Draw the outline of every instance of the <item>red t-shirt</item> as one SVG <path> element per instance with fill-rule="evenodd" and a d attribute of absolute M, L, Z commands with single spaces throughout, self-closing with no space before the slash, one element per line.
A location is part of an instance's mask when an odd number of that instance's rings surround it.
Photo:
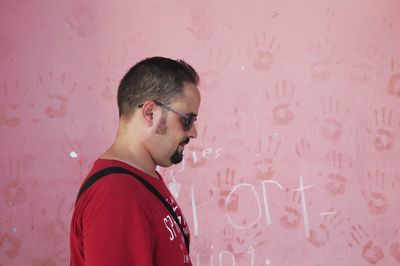
<path fill-rule="evenodd" d="M 97 181 L 81 195 L 76 205 L 72 219 L 70 236 L 71 256 L 72 266 L 100 266 L 104 265 L 111 266 L 123 266 L 127 265 L 154 266 L 188 266 L 192 266 L 182 233 L 169 212 L 159 199 L 134 177 L 127 174 L 112 174 L 103 177 Z M 95 163 L 87 178 L 100 170 L 109 167 L 122 167 L 140 176 L 153 185 L 172 207 L 180 220 L 187 236 L 189 239 L 189 229 L 180 209 L 161 177 L 157 179 L 129 165 L 119 161 L 113 160 L 98 159 Z"/>

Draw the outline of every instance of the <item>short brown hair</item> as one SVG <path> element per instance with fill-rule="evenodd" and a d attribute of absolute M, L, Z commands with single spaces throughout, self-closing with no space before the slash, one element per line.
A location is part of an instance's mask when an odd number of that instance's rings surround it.
<path fill-rule="evenodd" d="M 163 57 L 151 57 L 141 61 L 132 67 L 125 75 L 121 81 L 118 90 L 118 96 L 117 96 L 119 112 L 119 117 L 130 117 L 137 106 L 147 100 L 156 100 L 167 104 L 175 98 L 181 96 L 185 81 L 197 85 L 199 82 L 199 77 L 194 68 L 182 60 L 175 60 Z"/>

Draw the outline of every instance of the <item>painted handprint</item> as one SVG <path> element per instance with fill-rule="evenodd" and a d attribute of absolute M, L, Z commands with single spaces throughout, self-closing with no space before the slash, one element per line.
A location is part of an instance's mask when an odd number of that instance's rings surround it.
<path fill-rule="evenodd" d="M 275 36 L 270 37 L 272 38 L 267 38 L 265 32 L 260 35 L 262 36 L 255 37 L 255 50 L 256 48 L 255 58 L 253 64 L 252 63 L 253 67 L 256 71 L 266 71 L 270 70 L 270 69 L 274 63 L 274 60 L 275 54 L 280 47 L 280 45 L 276 43 Z M 250 56 L 249 53 L 248 56 Z"/>
<path fill-rule="evenodd" d="M 388 151 L 392 149 L 394 145 L 396 137 L 393 131 L 392 126 L 392 117 L 393 113 L 392 110 L 388 110 L 384 107 L 380 110 L 375 109 L 374 113 L 375 123 L 376 128 L 373 134 L 374 138 L 373 139 L 373 144 L 377 152 L 383 152 Z"/>
<path fill-rule="evenodd" d="M 237 193 L 232 193 L 230 197 L 229 202 L 227 202 L 227 198 L 230 193 L 232 189 L 237 183 L 235 175 L 235 171 L 229 168 L 226 168 L 225 172 L 225 176 L 223 176 L 219 171 L 217 174 L 217 179 L 219 191 L 219 196 L 218 205 L 220 209 L 224 212 L 234 212 L 238 211 L 239 205 L 239 198 Z"/>
<path fill-rule="evenodd" d="M 265 240 L 262 230 L 258 228 L 258 224 L 254 224 L 252 227 L 246 230 L 234 230 L 234 237 L 233 241 L 227 244 L 226 249 L 230 252 L 235 255 L 235 257 L 239 260 L 243 259 L 244 256 L 246 256 L 249 248 L 256 248 L 264 244 Z"/>
<path fill-rule="evenodd" d="M 330 195 L 335 196 L 343 195 L 345 193 L 347 182 L 347 178 L 345 174 L 352 166 L 353 163 L 351 158 L 348 158 L 340 152 L 336 151 L 332 151 L 326 155 L 326 159 L 328 163 L 329 172 L 324 176 L 319 172 L 319 176 L 325 179 L 324 182 L 325 182 L 324 187 L 325 189 Z"/>
<path fill-rule="evenodd" d="M 286 125 L 291 123 L 295 118 L 295 108 L 298 108 L 299 102 L 293 97 L 295 92 L 295 86 L 284 80 L 280 82 L 276 82 L 274 88 L 274 92 L 266 92 L 266 98 L 268 102 L 271 102 L 272 106 L 273 123 L 276 125 Z"/>
<path fill-rule="evenodd" d="M 303 138 L 300 139 L 300 140 L 295 143 L 295 151 L 296 155 L 300 158 L 302 158 L 306 157 L 309 152 L 311 148 L 311 146 L 309 141 Z"/>
<path fill-rule="evenodd" d="M 328 213 L 324 213 L 324 217 L 322 223 L 320 223 L 318 227 L 310 230 L 310 233 L 308 238 L 308 242 L 315 246 L 319 248 L 325 246 L 326 244 L 330 239 L 333 232 L 343 221 L 343 219 L 341 213 L 335 212 L 334 213 L 333 208 L 331 208 Z"/>
<path fill-rule="evenodd" d="M 342 136 L 343 126 L 342 122 L 340 120 L 342 112 L 341 108 L 341 104 L 339 100 L 332 97 L 321 100 L 322 114 L 322 119 L 320 123 L 320 132 L 323 137 L 327 140 L 336 142 L 340 140 Z"/>
<path fill-rule="evenodd" d="M 378 245 L 370 238 L 368 234 L 361 225 L 357 224 L 352 226 L 350 232 L 350 240 L 348 244 L 351 248 L 355 245 L 361 247 L 361 257 L 370 264 L 376 264 L 384 259 L 384 252 L 382 248 Z"/>
<path fill-rule="evenodd" d="M 361 192 L 366 201 L 368 208 L 369 213 L 373 215 L 381 215 L 386 213 L 389 201 L 389 200 L 385 192 L 388 185 L 388 181 L 385 173 L 377 169 L 376 170 L 368 171 L 366 181 Z"/>
<path fill-rule="evenodd" d="M 301 217 L 300 208 L 301 196 L 299 192 L 297 191 L 293 191 L 286 187 L 285 192 L 285 200 L 284 213 L 280 218 L 280 223 L 282 227 L 288 230 L 294 230 L 298 228 L 300 224 Z"/>
<path fill-rule="evenodd" d="M 276 157 L 279 150 L 281 146 L 281 141 L 273 136 L 269 136 L 266 144 L 263 143 L 263 139 L 259 139 L 258 142 L 257 160 L 254 163 L 256 170 L 255 174 L 257 179 L 263 180 L 267 180 L 272 178 L 275 173 L 274 166 L 274 158 Z"/>
<path fill-rule="evenodd" d="M 65 117 L 67 112 L 68 106 L 68 97 L 58 92 L 65 91 L 72 92 L 77 88 L 77 83 L 73 81 L 68 81 L 65 73 L 55 74 L 51 70 L 47 73 L 38 75 L 37 85 L 40 89 L 46 93 L 49 100 L 47 105 L 42 111 L 50 118 L 61 118 Z"/>

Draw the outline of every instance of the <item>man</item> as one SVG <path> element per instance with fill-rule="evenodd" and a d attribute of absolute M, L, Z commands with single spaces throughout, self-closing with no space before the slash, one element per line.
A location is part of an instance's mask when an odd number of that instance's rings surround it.
<path fill-rule="evenodd" d="M 197 86 L 199 78 L 195 70 L 183 61 L 159 57 L 154 57 L 143 60 L 131 68 L 121 81 L 118 91 L 119 125 L 115 140 L 111 146 L 94 164 L 79 193 L 72 219 L 70 238 L 71 252 L 71 265 L 75 266 L 79 265 L 92 266 L 158 265 L 185 266 L 192 265 L 189 256 L 189 229 L 180 209 L 156 169 L 157 165 L 167 167 L 182 161 L 184 146 L 197 135 L 195 123 L 200 103 L 200 94 Z"/>

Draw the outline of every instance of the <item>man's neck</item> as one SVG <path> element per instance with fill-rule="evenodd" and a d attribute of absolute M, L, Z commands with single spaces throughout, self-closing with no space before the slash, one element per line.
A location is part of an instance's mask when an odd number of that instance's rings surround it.
<path fill-rule="evenodd" d="M 155 178 L 160 179 L 156 173 L 156 165 L 153 161 L 150 156 L 139 147 L 131 147 L 125 143 L 121 143 L 117 141 L 115 141 L 110 148 L 105 151 L 100 157 L 102 159 L 108 159 L 117 160 L 123 162 L 132 166 L 142 171 Z"/>

